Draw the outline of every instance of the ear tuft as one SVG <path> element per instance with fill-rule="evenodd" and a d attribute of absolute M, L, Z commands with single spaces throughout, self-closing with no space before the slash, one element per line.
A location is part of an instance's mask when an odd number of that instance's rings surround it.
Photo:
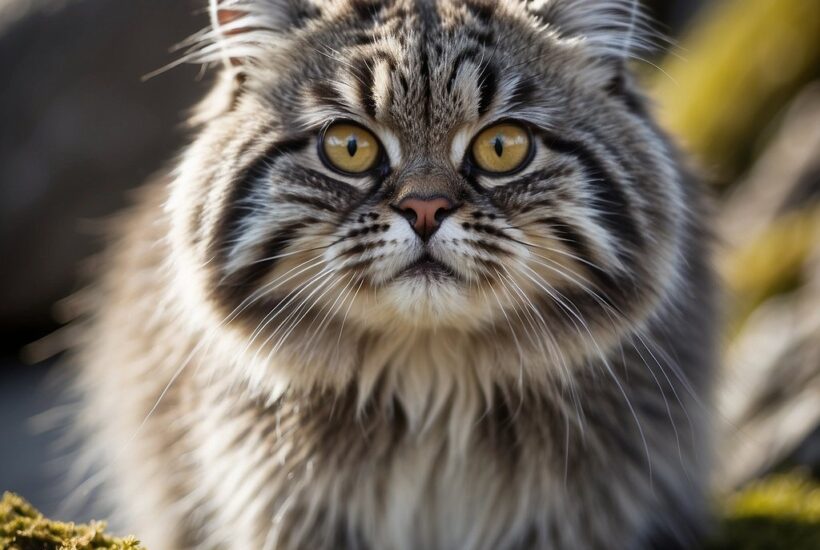
<path fill-rule="evenodd" d="M 308 20 L 318 17 L 320 13 L 316 0 L 209 0 L 211 28 L 198 35 L 197 45 L 199 49 L 191 52 L 190 61 L 202 63 L 209 63 L 220 60 L 229 65 L 238 66 L 262 57 L 286 39 L 289 32 L 304 25 Z"/>
<path fill-rule="evenodd" d="M 642 10 L 639 0 L 533 0 L 527 2 L 527 10 L 549 29 L 564 38 L 581 40 L 600 57 L 614 58 L 623 60 L 635 57 L 644 51 L 650 51 L 657 48 L 660 35 L 652 30 L 651 20 Z"/>

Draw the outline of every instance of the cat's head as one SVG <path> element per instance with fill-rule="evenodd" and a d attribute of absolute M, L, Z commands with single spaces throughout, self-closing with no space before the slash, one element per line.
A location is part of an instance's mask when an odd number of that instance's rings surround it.
<path fill-rule="evenodd" d="M 208 304 L 216 322 L 226 321 L 255 346 L 272 351 L 294 339 L 311 347 L 355 335 L 408 331 L 469 332 L 508 341 L 536 353 L 547 346 L 583 350 L 601 349 L 646 319 L 674 281 L 684 215 L 683 192 L 676 167 L 633 86 L 624 64 L 643 42 L 643 20 L 631 2 L 584 0 L 327 0 L 239 0 L 212 3 L 214 27 L 194 59 L 223 63 L 223 78 L 209 104 L 200 135 L 181 163 L 170 206 L 174 222 L 174 245 L 187 266 L 183 280 L 194 302 Z"/>

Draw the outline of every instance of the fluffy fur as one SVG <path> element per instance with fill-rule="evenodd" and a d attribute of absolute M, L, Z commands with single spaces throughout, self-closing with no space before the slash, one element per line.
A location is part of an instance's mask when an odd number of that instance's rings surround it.
<path fill-rule="evenodd" d="M 633 2 L 580 0 L 370 0 L 239 0 L 212 4 L 213 28 L 196 37 L 187 59 L 222 64 L 220 81 L 196 117 L 198 133 L 170 177 L 146 187 L 137 206 L 118 221 L 105 269 L 82 322 L 85 336 L 78 346 L 84 425 L 92 432 L 119 508 L 150 548 L 397 549 L 650 548 L 692 544 L 704 526 L 710 445 L 708 423 L 710 380 L 714 361 L 713 296 L 698 187 L 685 177 L 671 145 L 653 122 L 625 64 L 648 39 Z M 390 161 L 388 171 L 352 178 L 328 170 L 317 154 L 317 138 L 327 123 L 341 119 L 356 121 L 378 136 Z M 523 171 L 500 179 L 474 172 L 465 160 L 472 137 L 491 122 L 510 118 L 532 127 L 535 156 Z M 449 195 L 459 206 L 426 244 L 391 206 L 412 193 Z M 441 263 L 444 271 L 408 275 L 405 269 L 425 254 Z"/>

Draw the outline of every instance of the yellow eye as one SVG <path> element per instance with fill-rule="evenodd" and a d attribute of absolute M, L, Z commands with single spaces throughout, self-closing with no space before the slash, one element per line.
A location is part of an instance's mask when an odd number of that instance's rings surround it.
<path fill-rule="evenodd" d="M 380 157 L 380 144 L 373 134 L 361 127 L 350 123 L 336 123 L 329 126 L 323 134 L 321 146 L 324 160 L 332 168 L 342 172 L 353 174 L 360 174 L 372 170 Z"/>
<path fill-rule="evenodd" d="M 513 172 L 522 167 L 529 158 L 531 149 L 531 141 L 530 134 L 524 126 L 513 123 L 501 123 L 485 129 L 478 134 L 472 145 L 472 155 L 476 165 L 483 171 L 495 174 L 503 174 Z"/>

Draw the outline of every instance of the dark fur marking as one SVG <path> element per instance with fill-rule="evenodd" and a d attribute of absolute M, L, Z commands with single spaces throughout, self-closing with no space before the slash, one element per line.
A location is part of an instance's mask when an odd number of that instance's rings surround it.
<path fill-rule="evenodd" d="M 492 235 L 503 235 L 503 232 L 497 228 L 491 225 L 477 223 L 473 226 L 476 231 L 486 233 Z"/>
<path fill-rule="evenodd" d="M 355 61 L 351 69 L 355 81 L 357 86 L 358 98 L 365 112 L 371 117 L 375 117 L 376 113 L 376 100 L 373 88 L 374 80 L 374 68 L 372 63 L 362 58 Z"/>
<path fill-rule="evenodd" d="M 349 43 L 354 46 L 366 46 L 374 43 L 379 40 L 379 36 L 371 32 L 365 31 L 357 32 Z"/>
<path fill-rule="evenodd" d="M 470 244 L 487 252 L 500 256 L 509 254 L 503 247 L 496 244 L 490 242 L 479 240 L 475 240 L 471 239 L 466 241 Z"/>
<path fill-rule="evenodd" d="M 529 78 L 522 78 L 516 85 L 510 99 L 511 106 L 524 106 L 530 103 L 535 94 L 537 87 L 535 81 Z"/>
<path fill-rule="evenodd" d="M 341 110 L 346 110 L 347 106 L 342 98 L 329 82 L 330 81 L 316 81 L 312 83 L 309 89 L 314 98 L 318 101 Z"/>
<path fill-rule="evenodd" d="M 316 197 L 300 195 L 295 193 L 285 193 L 277 196 L 278 201 L 295 203 L 314 207 L 316 209 L 335 213 L 339 210 L 334 206 Z"/>
<path fill-rule="evenodd" d="M 416 4 L 416 8 L 421 25 L 421 39 L 418 43 L 419 50 L 420 70 L 420 78 L 424 88 L 423 103 L 425 112 L 424 115 L 426 121 L 431 121 L 431 114 L 432 92 L 430 78 L 430 62 L 427 47 L 432 42 L 430 38 L 432 33 L 437 26 L 437 16 L 434 5 L 422 0 L 417 0 Z"/>
<path fill-rule="evenodd" d="M 305 228 L 311 220 L 306 220 L 294 222 L 279 229 L 274 236 L 265 243 L 259 250 L 258 259 L 233 274 L 224 282 L 218 282 L 215 287 L 226 300 L 231 305 L 239 304 L 247 296 L 250 290 L 256 286 L 263 277 L 269 273 L 278 260 L 277 256 L 280 256 L 301 230 Z"/>
<path fill-rule="evenodd" d="M 482 22 L 487 23 L 491 21 L 495 14 L 495 7 L 492 2 L 479 0 L 470 0 L 465 3 L 465 5 L 472 15 Z"/>
<path fill-rule="evenodd" d="M 324 173 L 316 170 L 298 167 L 292 168 L 283 173 L 288 179 L 292 186 L 296 186 L 307 187 L 313 190 L 318 190 L 328 195 L 326 199 L 333 199 L 334 206 L 334 211 L 341 213 L 351 205 L 362 198 L 362 193 L 351 185 L 345 182 L 328 176 Z"/>
<path fill-rule="evenodd" d="M 556 152 L 571 155 L 577 158 L 585 168 L 589 177 L 588 183 L 591 187 L 603 205 L 608 205 L 608 209 L 604 209 L 599 205 L 595 211 L 600 214 L 600 218 L 613 235 L 637 248 L 644 248 L 644 240 L 631 216 L 631 207 L 628 200 L 616 181 L 608 172 L 599 158 L 584 144 L 580 142 L 567 140 L 554 136 L 544 135 L 544 141 L 545 145 Z"/>
<path fill-rule="evenodd" d="M 581 265 L 593 275 L 596 285 L 603 293 L 602 298 L 612 307 L 611 298 L 623 296 L 622 285 L 611 274 L 598 267 L 596 259 L 592 252 L 592 248 L 587 238 L 564 220 L 554 215 L 539 220 L 539 223 L 546 225 L 563 246 L 569 248 L 572 254 L 582 260 Z"/>
<path fill-rule="evenodd" d="M 352 13 L 355 14 L 356 18 L 363 21 L 370 20 L 378 20 L 381 12 L 386 6 L 384 1 L 376 0 L 350 0 L 349 4 L 349 8 Z"/>
<path fill-rule="evenodd" d="M 420 69 L 421 77 L 424 88 L 424 97 L 423 97 L 425 116 L 425 120 L 430 120 L 431 87 L 429 62 L 425 44 L 425 41 L 420 41 Z"/>
<path fill-rule="evenodd" d="M 228 198 L 224 214 L 216 226 L 212 243 L 215 253 L 220 257 L 224 258 L 228 252 L 224 244 L 235 240 L 241 230 L 241 222 L 247 215 L 247 202 L 258 182 L 272 166 L 277 158 L 283 155 L 301 150 L 308 145 L 309 139 L 305 137 L 300 137 L 294 139 L 277 142 L 247 168 L 241 178 L 235 185 Z"/>
<path fill-rule="evenodd" d="M 495 43 L 495 37 L 492 31 L 485 29 L 479 29 L 472 27 L 466 27 L 464 30 L 465 34 L 479 45 L 483 47 L 487 47 Z"/>
<path fill-rule="evenodd" d="M 650 117 L 646 107 L 646 102 L 638 93 L 629 87 L 625 73 L 625 69 L 620 69 L 607 88 L 607 92 L 611 95 L 621 100 L 630 112 L 644 120 L 648 120 Z"/>
<path fill-rule="evenodd" d="M 292 16 L 294 23 L 294 28 L 300 28 L 305 26 L 310 20 L 319 18 L 321 15 L 321 10 L 318 6 L 304 2 L 298 2 L 296 6 L 290 6 L 294 11 Z"/>
<path fill-rule="evenodd" d="M 359 243 L 339 253 L 339 257 L 344 257 L 359 254 L 385 245 L 387 243 L 383 240 L 379 240 L 374 242 Z"/>
<path fill-rule="evenodd" d="M 493 190 L 492 196 L 496 203 L 504 205 L 508 208 L 515 209 L 521 214 L 531 211 L 534 204 L 529 197 L 530 192 L 543 192 L 556 191 L 558 187 L 555 180 L 570 176 L 574 170 L 571 166 L 561 166 L 551 167 L 531 172 L 521 177 Z M 549 201 L 549 197 L 543 197 L 542 200 Z"/>
<path fill-rule="evenodd" d="M 479 116 L 483 115 L 488 111 L 497 90 L 497 74 L 495 68 L 489 64 L 485 64 L 482 68 L 479 80 L 479 99 L 478 112 Z"/>
<path fill-rule="evenodd" d="M 471 170 L 468 163 L 464 162 L 462 165 L 461 171 L 465 182 L 480 196 L 489 194 L 489 190 L 481 186 L 478 180 L 478 178 L 475 172 Z"/>

